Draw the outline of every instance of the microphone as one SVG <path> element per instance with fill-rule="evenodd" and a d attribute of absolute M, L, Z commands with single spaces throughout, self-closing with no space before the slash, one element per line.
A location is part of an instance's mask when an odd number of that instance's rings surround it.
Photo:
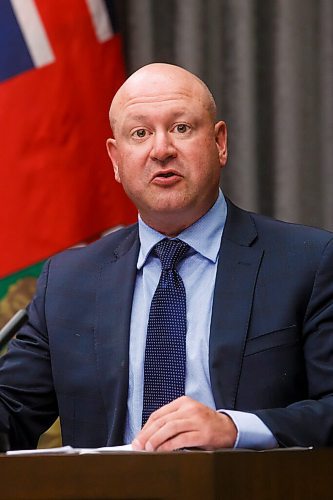
<path fill-rule="evenodd" d="M 0 331 L 0 350 L 2 350 L 6 345 L 14 336 L 18 331 L 26 322 L 28 319 L 28 314 L 26 309 L 21 309 L 10 319 Z M 6 452 L 10 449 L 9 436 L 4 432 L 0 432 L 0 453 Z"/>
<path fill-rule="evenodd" d="M 14 336 L 23 325 L 27 322 L 28 318 L 28 314 L 26 309 L 21 309 L 10 319 L 0 331 L 0 350 L 2 350 L 6 345 Z"/>

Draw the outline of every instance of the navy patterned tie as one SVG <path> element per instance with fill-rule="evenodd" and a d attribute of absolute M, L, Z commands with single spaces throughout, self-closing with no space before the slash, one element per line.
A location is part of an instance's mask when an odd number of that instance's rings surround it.
<path fill-rule="evenodd" d="M 148 322 L 144 369 L 144 379 L 142 425 L 146 423 L 151 413 L 164 405 L 185 394 L 186 342 L 186 296 L 184 284 L 175 267 L 188 250 L 189 246 L 180 240 L 163 239 L 153 248 L 161 262 L 162 270 L 159 282 L 152 300 Z"/>

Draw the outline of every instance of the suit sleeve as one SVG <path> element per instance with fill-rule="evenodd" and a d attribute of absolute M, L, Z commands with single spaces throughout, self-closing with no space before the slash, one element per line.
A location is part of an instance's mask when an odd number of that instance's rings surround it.
<path fill-rule="evenodd" d="M 47 328 L 44 311 L 44 305 L 49 263 L 47 262 L 39 279 L 36 296 L 29 307 L 29 320 L 9 346 L 8 351 L 0 360 L 0 430 L 9 434 L 11 449 L 20 448 L 24 449 L 36 447 L 39 437 L 53 422 L 58 415 L 57 403 L 52 380 L 52 373 L 47 332 Z"/>
<path fill-rule="evenodd" d="M 307 380 L 308 392 L 308 399 L 296 402 L 284 408 L 265 409 L 254 412 L 268 427 L 272 431 L 280 446 L 313 446 L 317 447 L 333 445 L 333 240 L 329 241 L 323 253 L 316 273 L 312 291 L 304 318 L 303 329 L 303 349 Z"/>

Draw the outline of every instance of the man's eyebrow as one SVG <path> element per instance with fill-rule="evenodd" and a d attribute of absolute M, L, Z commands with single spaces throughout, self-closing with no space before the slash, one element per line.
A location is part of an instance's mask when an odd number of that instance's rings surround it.
<path fill-rule="evenodd" d="M 139 114 L 137 115 L 130 115 L 127 117 L 127 121 L 141 121 L 146 119 L 147 117 L 148 116 L 143 114 Z"/>
<path fill-rule="evenodd" d="M 134 115 L 129 115 L 126 120 L 127 121 L 141 121 L 148 120 L 151 118 L 149 114 L 132 114 Z M 191 111 L 189 109 L 185 108 L 180 110 L 173 112 L 170 113 L 172 119 L 175 119 L 182 116 L 187 115 L 191 115 Z"/>

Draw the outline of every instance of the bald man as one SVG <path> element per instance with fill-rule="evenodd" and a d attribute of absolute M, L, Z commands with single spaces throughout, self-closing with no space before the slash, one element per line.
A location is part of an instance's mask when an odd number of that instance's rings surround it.
<path fill-rule="evenodd" d="M 250 213 L 236 207 L 219 191 L 220 172 L 227 162 L 227 136 L 225 122 L 217 121 L 214 99 L 204 83 L 185 69 L 166 64 L 153 64 L 142 68 L 132 75 L 117 92 L 110 109 L 110 120 L 113 136 L 106 143 L 116 179 L 138 208 L 138 223 L 114 233 L 86 247 L 59 254 L 47 263 L 41 276 L 36 296 L 29 308 L 29 323 L 13 342 L 0 367 L 0 429 L 9 433 L 12 448 L 34 447 L 41 433 L 60 415 L 64 443 L 77 447 L 100 447 L 132 442 L 134 450 L 166 451 L 187 447 L 210 449 L 237 447 L 260 449 L 290 446 L 330 446 L 333 441 L 333 257 L 332 234 L 324 231 L 288 224 Z M 177 239 L 187 246 L 187 254 L 176 266 L 186 294 L 186 361 L 184 394 L 167 402 L 151 414 L 142 429 L 147 333 L 151 304 L 162 271 L 156 248 L 161 241 Z M 148 394 L 153 403 L 156 394 Z M 168 386 L 169 378 L 160 382 Z"/>

